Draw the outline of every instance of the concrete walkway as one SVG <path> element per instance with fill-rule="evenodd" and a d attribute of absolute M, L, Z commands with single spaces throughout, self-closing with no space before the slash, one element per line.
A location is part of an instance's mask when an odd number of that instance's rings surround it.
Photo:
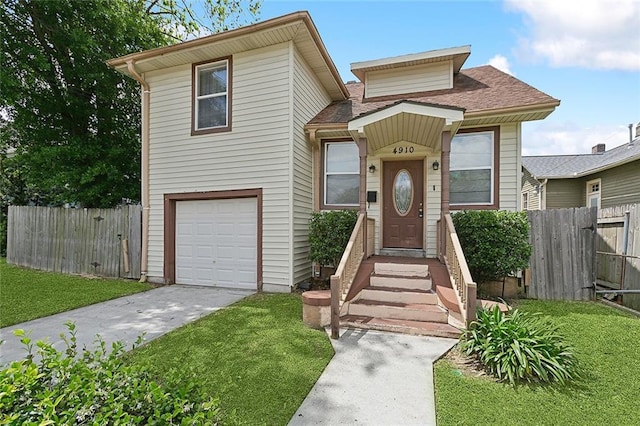
<path fill-rule="evenodd" d="M 0 339 L 5 341 L 0 347 L 0 366 L 23 358 L 26 354 L 24 347 L 13 334 L 14 329 L 32 330 L 31 341 L 47 339 L 59 350 L 66 348 L 59 336 L 67 331 L 64 322 L 75 321 L 79 348 L 85 346 L 92 347 L 98 333 L 110 348 L 113 341 L 124 341 L 128 350 L 140 334 L 145 333 L 145 341 L 150 341 L 170 331 L 235 302 L 255 292 L 252 291 L 194 286 L 170 285 L 92 305 L 0 329 Z"/>
<path fill-rule="evenodd" d="M 433 374 L 433 362 L 449 350 L 458 341 L 454 339 L 415 336 L 360 330 L 345 330 L 339 340 L 331 340 L 336 353 L 318 381 L 290 421 L 290 425 L 436 425 Z"/>

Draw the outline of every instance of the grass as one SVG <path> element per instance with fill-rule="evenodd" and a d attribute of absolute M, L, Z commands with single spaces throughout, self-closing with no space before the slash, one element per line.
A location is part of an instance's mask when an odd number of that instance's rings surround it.
<path fill-rule="evenodd" d="M 316 381 L 333 355 L 333 350 L 325 332 L 308 328 L 302 322 L 302 306 L 300 296 L 295 294 L 281 294 L 275 295 L 259 294 L 250 297 L 155 340 L 130 354 L 129 362 L 146 366 L 159 381 L 174 369 L 185 377 L 193 377 L 195 382 L 206 393 L 220 396 L 224 424 L 271 425 L 286 425 Z"/>
<path fill-rule="evenodd" d="M 438 425 L 454 425 L 490 424 L 501 425 L 603 425 L 640 424 L 640 407 L 637 403 L 640 378 L 638 363 L 640 359 L 640 320 L 612 308 L 596 303 L 574 302 L 557 302 L 528 300 L 518 302 L 517 308 L 527 311 L 544 313 L 560 326 L 560 332 L 574 349 L 583 372 L 582 378 L 568 386 L 521 386 L 515 387 L 493 381 L 485 377 L 471 377 L 460 372 L 454 364 L 445 359 L 436 363 L 434 373 Z"/>
<path fill-rule="evenodd" d="M 7 264 L 6 259 L 0 258 L 0 327 L 4 327 L 107 300 L 151 289 L 151 285 L 134 281 L 106 279 L 93 279 L 23 268 Z"/>

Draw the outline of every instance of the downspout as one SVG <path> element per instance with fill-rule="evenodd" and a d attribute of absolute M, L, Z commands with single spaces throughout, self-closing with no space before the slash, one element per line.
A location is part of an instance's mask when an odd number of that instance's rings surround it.
<path fill-rule="evenodd" d="M 139 73 L 135 69 L 135 64 L 133 60 L 127 60 L 127 68 L 132 77 L 139 82 L 142 88 L 142 110 L 141 133 L 141 194 L 143 210 L 142 215 L 142 236 L 141 259 L 141 273 L 140 282 L 146 282 L 148 271 L 148 246 L 149 224 L 150 198 L 148 177 L 149 175 L 149 119 L 150 89 L 149 85 Z"/>

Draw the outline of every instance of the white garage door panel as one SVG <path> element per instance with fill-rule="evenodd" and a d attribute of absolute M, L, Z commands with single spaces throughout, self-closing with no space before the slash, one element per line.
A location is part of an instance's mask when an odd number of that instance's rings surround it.
<path fill-rule="evenodd" d="M 176 282 L 182 284 L 190 284 L 255 289 L 257 285 L 257 203 L 255 198 L 183 201 L 176 202 Z"/>

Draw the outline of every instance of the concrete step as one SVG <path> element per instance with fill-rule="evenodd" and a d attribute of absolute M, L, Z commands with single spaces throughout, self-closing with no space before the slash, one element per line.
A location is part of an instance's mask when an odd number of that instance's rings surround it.
<path fill-rule="evenodd" d="M 428 304 L 410 303 L 378 302 L 380 301 L 364 299 L 359 299 L 349 305 L 347 314 L 383 318 L 445 323 L 448 323 L 448 314 L 445 309 L 437 305 Z"/>
<path fill-rule="evenodd" d="M 389 248 L 383 248 L 379 250 L 381 256 L 405 257 L 418 258 L 425 258 L 425 251 L 421 249 L 411 249 Z"/>
<path fill-rule="evenodd" d="M 432 291 L 417 289 L 409 289 L 398 287 L 367 287 L 361 291 L 357 297 L 359 299 L 372 300 L 382 302 L 403 303 L 436 304 L 438 303 L 437 295 Z"/>
<path fill-rule="evenodd" d="M 458 339 L 462 331 L 448 324 L 442 323 L 418 321 L 404 320 L 355 315 L 347 315 L 341 318 L 341 326 L 354 328 L 393 332 L 414 335 L 431 336 L 453 338 Z"/>
<path fill-rule="evenodd" d="M 374 274 L 379 275 L 383 275 L 403 277 L 419 277 L 426 278 L 428 275 L 428 265 L 422 264 L 412 264 L 390 263 L 380 263 L 376 262 L 374 266 Z"/>
<path fill-rule="evenodd" d="M 391 275 L 383 275 L 376 273 L 370 276 L 370 286 L 374 287 L 395 288 L 426 290 L 431 290 L 432 286 L 432 280 L 428 277 L 410 277 Z"/>

